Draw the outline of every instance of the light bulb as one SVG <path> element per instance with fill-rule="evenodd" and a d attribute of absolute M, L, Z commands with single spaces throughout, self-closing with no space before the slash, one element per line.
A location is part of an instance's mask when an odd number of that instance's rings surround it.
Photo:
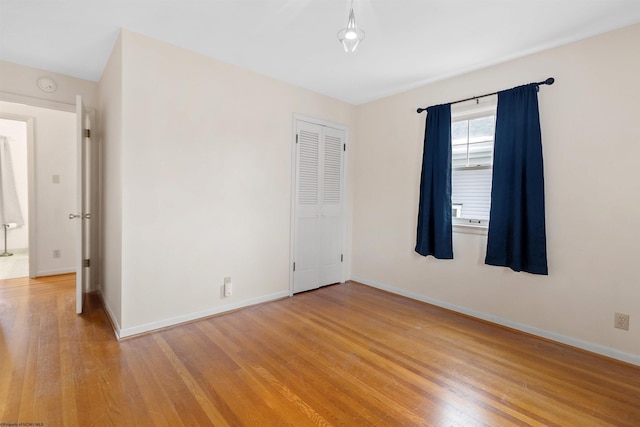
<path fill-rule="evenodd" d="M 358 37 L 356 31 L 351 29 L 345 33 L 344 38 L 349 40 L 353 40 L 357 38 Z"/>

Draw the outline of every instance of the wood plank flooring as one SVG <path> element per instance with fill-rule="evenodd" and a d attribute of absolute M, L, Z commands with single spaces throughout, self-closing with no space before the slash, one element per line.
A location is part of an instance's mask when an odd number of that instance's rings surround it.
<path fill-rule="evenodd" d="M 0 425 L 14 423 L 50 426 L 521 426 L 640 426 L 640 368 L 505 329 L 355 283 L 337 285 L 119 342 L 115 339 L 97 296 L 88 296 L 85 315 L 74 314 L 74 274 L 40 279 L 13 279 L 0 281 Z"/>

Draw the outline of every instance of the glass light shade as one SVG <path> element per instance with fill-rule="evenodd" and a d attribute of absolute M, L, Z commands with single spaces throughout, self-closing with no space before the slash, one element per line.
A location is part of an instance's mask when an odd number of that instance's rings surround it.
<path fill-rule="evenodd" d="M 364 39 L 365 35 L 364 31 L 358 28 L 355 23 L 355 17 L 354 13 L 353 8 L 351 8 L 348 20 L 347 27 L 339 31 L 337 35 L 338 39 L 343 45 L 346 52 L 352 52 L 356 49 L 360 42 Z"/>

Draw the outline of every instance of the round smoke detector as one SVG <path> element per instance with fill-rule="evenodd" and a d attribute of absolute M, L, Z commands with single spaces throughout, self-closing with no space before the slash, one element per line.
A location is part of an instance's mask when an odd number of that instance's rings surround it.
<path fill-rule="evenodd" d="M 37 84 L 40 89 L 45 92 L 49 93 L 53 92 L 57 89 L 57 85 L 56 83 L 52 78 L 48 77 L 42 77 L 37 80 Z"/>

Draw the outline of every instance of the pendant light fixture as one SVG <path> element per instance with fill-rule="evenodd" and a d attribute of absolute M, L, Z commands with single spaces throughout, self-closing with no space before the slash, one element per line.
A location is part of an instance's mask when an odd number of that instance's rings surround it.
<path fill-rule="evenodd" d="M 347 25 L 347 27 L 339 31 L 337 35 L 338 39 L 342 44 L 346 52 L 354 52 L 358 45 L 363 40 L 365 36 L 365 32 L 357 27 L 355 21 L 355 17 L 353 7 L 353 0 L 352 0 Z"/>

